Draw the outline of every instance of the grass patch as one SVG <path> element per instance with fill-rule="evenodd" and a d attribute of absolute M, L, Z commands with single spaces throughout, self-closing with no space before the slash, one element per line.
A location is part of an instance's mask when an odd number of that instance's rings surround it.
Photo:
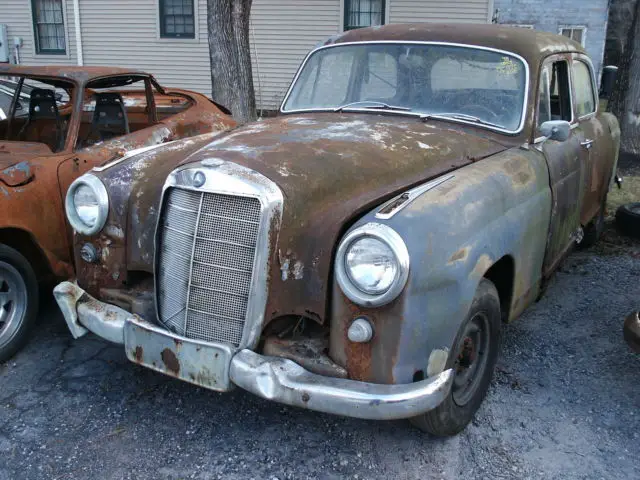
<path fill-rule="evenodd" d="M 601 239 L 592 249 L 599 254 L 627 254 L 635 257 L 640 258 L 640 240 L 625 236 L 618 232 L 615 225 L 615 215 L 617 208 L 624 204 L 636 202 L 640 202 L 640 169 L 636 168 L 632 171 L 624 172 L 622 188 L 620 190 L 615 184 L 610 191 L 607 198 L 606 226 Z"/>
<path fill-rule="evenodd" d="M 614 216 L 617 209 L 620 206 L 627 203 L 640 202 L 640 174 L 634 175 L 625 176 L 623 179 L 622 189 L 620 189 L 616 186 L 613 187 L 609 193 L 607 199 L 607 207 L 608 215 Z"/>

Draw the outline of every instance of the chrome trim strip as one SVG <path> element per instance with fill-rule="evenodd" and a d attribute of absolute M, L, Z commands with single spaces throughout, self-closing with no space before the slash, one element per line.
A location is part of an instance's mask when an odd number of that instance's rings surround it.
<path fill-rule="evenodd" d="M 519 125 L 516 130 L 503 129 L 457 119 L 451 119 L 452 122 L 469 125 L 512 135 L 518 134 L 522 132 L 526 123 L 527 111 L 527 106 L 531 87 L 530 82 L 530 72 L 529 65 L 523 57 L 515 53 L 495 48 L 476 45 L 447 42 L 427 41 L 410 41 L 382 40 L 380 41 L 352 42 L 346 42 L 320 46 L 312 50 L 305 58 L 299 68 L 281 104 L 279 111 L 282 113 L 321 112 L 334 111 L 334 108 L 317 108 L 285 110 L 284 107 L 304 67 L 312 55 L 318 51 L 330 48 L 345 46 L 376 44 L 432 45 L 456 47 L 488 51 L 510 56 L 518 60 L 524 65 L 525 71 L 525 89 L 521 117 Z M 377 109 L 358 108 L 348 110 L 352 112 L 375 113 L 377 114 L 390 112 Z M 424 117 L 428 112 L 403 112 L 400 114 L 411 116 Z"/>
<path fill-rule="evenodd" d="M 194 224 L 193 241 L 192 243 L 191 256 L 189 260 L 189 275 L 187 279 L 185 310 L 183 331 L 186 336 L 189 312 L 189 305 L 191 294 L 191 289 L 193 274 L 193 268 L 195 261 L 195 253 L 198 236 L 197 234 L 201 215 L 204 198 L 204 196 L 201 192 L 199 205 Z"/>
<path fill-rule="evenodd" d="M 142 147 L 135 149 L 127 151 L 124 155 L 112 161 L 101 166 L 95 166 L 92 170 L 97 172 L 101 172 L 114 166 L 136 155 L 165 146 L 170 145 L 176 141 L 171 141 L 169 142 L 163 143 Z"/>
<path fill-rule="evenodd" d="M 376 218 L 386 220 L 391 218 L 406 207 L 422 194 L 454 178 L 456 175 L 447 175 L 428 182 L 407 191 L 395 197 L 384 204 L 380 207 L 375 215 Z M 399 204 L 388 213 L 380 213 L 390 205 L 398 201 L 402 196 L 406 196 L 403 202 Z"/>
<path fill-rule="evenodd" d="M 338 284 L 346 296 L 355 303 L 363 306 L 376 307 L 384 305 L 395 299 L 402 291 L 407 283 L 410 265 L 410 258 L 408 250 L 401 236 L 394 230 L 385 224 L 370 222 L 347 233 L 340 243 L 335 258 L 335 274 Z M 365 293 L 353 284 L 346 270 L 345 261 L 345 256 L 350 246 L 361 237 L 373 237 L 387 244 L 394 253 L 398 263 L 398 271 L 394 280 L 388 290 L 380 294 L 374 295 Z"/>
<path fill-rule="evenodd" d="M 262 330 L 268 293 L 267 279 L 269 272 L 269 259 L 273 246 L 271 242 L 277 237 L 282 217 L 284 198 L 280 189 L 273 181 L 255 171 L 234 163 L 215 158 L 211 158 L 181 166 L 170 173 L 163 187 L 160 205 L 163 210 L 167 191 L 171 187 L 206 193 L 213 193 L 257 198 L 261 203 L 260 222 L 253 264 L 253 271 L 242 338 L 239 349 L 256 347 Z M 160 212 L 156 226 L 154 249 L 154 276 L 155 290 L 154 301 L 158 313 L 158 263 L 159 259 L 158 244 L 162 216 Z M 196 172 L 203 172 L 206 178 L 204 184 L 198 188 L 192 183 Z"/>

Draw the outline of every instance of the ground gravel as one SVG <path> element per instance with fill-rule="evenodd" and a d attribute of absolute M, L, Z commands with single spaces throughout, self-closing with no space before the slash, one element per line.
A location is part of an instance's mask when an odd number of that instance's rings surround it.
<path fill-rule="evenodd" d="M 482 478 L 491 479 L 556 478 L 631 479 L 640 477 L 640 357 L 629 352 L 622 340 L 621 327 L 624 316 L 640 306 L 640 259 L 633 256 L 604 254 L 597 250 L 574 254 L 554 278 L 545 297 L 505 330 L 503 348 L 492 387 L 474 422 L 461 435 L 450 439 L 434 439 L 411 428 L 405 421 L 373 422 L 335 417 L 269 403 L 240 390 L 221 395 L 184 384 L 129 363 L 121 349 L 89 336 L 74 342 L 53 305 L 45 308 L 36 337 L 13 361 L 0 366 L 0 479 L 217 479 L 265 479 Z"/>

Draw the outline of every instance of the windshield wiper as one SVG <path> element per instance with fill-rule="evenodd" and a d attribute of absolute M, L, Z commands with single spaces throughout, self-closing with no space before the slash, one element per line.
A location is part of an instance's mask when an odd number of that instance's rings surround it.
<path fill-rule="evenodd" d="M 474 116 L 460 113 L 441 113 L 437 114 L 425 114 L 420 118 L 425 121 L 431 118 L 445 120 L 460 120 L 498 128 L 504 128 L 503 126 L 490 122 Z"/>
<path fill-rule="evenodd" d="M 338 107 L 334 108 L 333 112 L 341 112 L 347 108 L 365 105 L 367 105 L 362 108 L 385 110 L 394 111 L 411 111 L 411 108 L 399 106 L 395 106 L 387 104 L 383 102 L 371 101 L 357 101 L 345 104 Z"/>

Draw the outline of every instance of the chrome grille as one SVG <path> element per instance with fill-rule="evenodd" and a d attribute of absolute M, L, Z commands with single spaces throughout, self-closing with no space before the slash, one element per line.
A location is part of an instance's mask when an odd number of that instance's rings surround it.
<path fill-rule="evenodd" d="M 261 205 L 257 198 L 187 190 L 174 187 L 167 190 L 159 228 L 157 276 L 159 321 L 173 331 L 188 338 L 230 343 L 237 347 L 242 339 L 249 298 L 258 233 L 260 225 Z"/>

